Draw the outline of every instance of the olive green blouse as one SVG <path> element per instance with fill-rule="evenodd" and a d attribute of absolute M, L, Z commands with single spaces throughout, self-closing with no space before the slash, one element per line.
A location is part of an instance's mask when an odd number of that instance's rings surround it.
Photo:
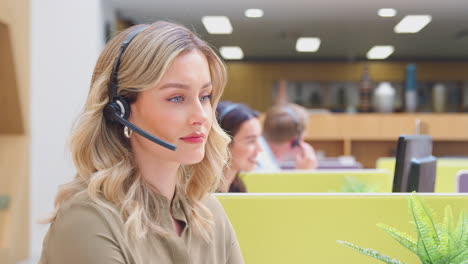
<path fill-rule="evenodd" d="M 212 213 L 214 217 L 214 232 L 211 242 L 207 242 L 193 230 L 185 202 L 176 196 L 171 205 L 163 195 L 157 195 L 161 201 L 162 209 L 159 217 L 160 225 L 169 231 L 169 235 L 148 235 L 145 239 L 135 242 L 131 242 L 125 238 L 124 223 L 121 217 L 93 202 L 88 198 L 74 198 L 64 204 L 60 209 L 56 219 L 51 225 L 44 240 L 42 254 L 39 264 L 134 264 L 165 263 L 183 264 L 187 263 L 196 264 L 219 264 L 226 263 L 233 264 L 244 263 L 235 233 L 219 201 L 210 194 L 202 202 Z M 171 207 L 172 216 L 184 224 L 180 237 L 173 230 L 169 206 Z"/>

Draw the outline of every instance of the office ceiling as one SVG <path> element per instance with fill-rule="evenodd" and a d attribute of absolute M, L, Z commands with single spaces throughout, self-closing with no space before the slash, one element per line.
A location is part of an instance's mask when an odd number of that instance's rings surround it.
<path fill-rule="evenodd" d="M 240 46 L 243 50 L 245 60 L 294 60 L 317 61 L 332 60 L 345 61 L 364 60 L 367 52 L 373 45 L 393 45 L 396 51 L 386 60 L 447 60 L 468 61 L 468 0 L 395 0 L 391 1 L 373 0 L 238 0 L 234 1 L 210 0 L 175 0 L 171 1 L 153 0 L 108 0 L 118 11 L 120 17 L 140 23 L 145 23 L 163 19 L 177 22 L 195 30 L 199 34 L 217 48 L 221 46 Z M 394 26 L 407 14 L 430 14 L 433 21 L 417 34 L 397 34 L 393 32 Z M 201 23 L 201 18 L 206 15 L 221 15 L 229 17 L 234 30 L 231 35 L 209 35 Z M 296 38 L 300 36 L 319 37 L 321 41 L 320 49 L 314 53 L 299 53 L 295 51 Z M 265 15 L 261 18 L 248 18 L 243 15 L 246 8 L 262 8 Z M 384 18 L 377 16 L 377 10 L 384 7 L 396 8 L 397 12 L 396 17 Z"/>

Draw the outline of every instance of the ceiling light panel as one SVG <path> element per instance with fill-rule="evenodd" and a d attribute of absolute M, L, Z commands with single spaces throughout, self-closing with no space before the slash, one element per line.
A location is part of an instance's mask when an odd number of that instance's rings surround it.
<path fill-rule="evenodd" d="M 202 18 L 202 22 L 206 29 L 208 33 L 213 34 L 231 34 L 233 30 L 233 29 L 228 17 L 224 16 L 205 16 L 203 17 Z"/>
<path fill-rule="evenodd" d="M 296 51 L 301 52 L 315 52 L 319 49 L 321 42 L 322 41 L 318 38 L 314 37 L 300 37 L 302 38 L 298 38 L 296 44 Z"/>
<path fill-rule="evenodd" d="M 258 18 L 263 17 L 264 13 L 262 9 L 247 9 L 244 14 L 245 14 L 246 17 L 253 18 Z"/>
<path fill-rule="evenodd" d="M 394 31 L 396 33 L 416 33 L 423 29 L 425 26 L 431 22 L 432 18 L 430 15 L 409 15 L 407 16 L 406 16 L 395 26 Z"/>
<path fill-rule="evenodd" d="M 370 59 L 385 59 L 389 57 L 394 51 L 394 47 L 389 45 L 383 45 L 381 46 L 375 46 L 370 49 L 367 53 L 367 58 Z"/>
<path fill-rule="evenodd" d="M 243 52 L 241 48 L 237 46 L 222 46 L 224 47 L 220 47 L 220 51 L 221 55 L 224 59 L 235 60 L 239 60 L 243 58 L 244 56 Z"/>
<path fill-rule="evenodd" d="M 396 9 L 392 8 L 382 8 L 378 10 L 378 15 L 382 17 L 392 17 L 396 16 L 397 13 Z"/>

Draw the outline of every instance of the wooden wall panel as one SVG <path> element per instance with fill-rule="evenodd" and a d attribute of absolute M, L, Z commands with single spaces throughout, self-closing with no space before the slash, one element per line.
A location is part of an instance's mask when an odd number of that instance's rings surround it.
<path fill-rule="evenodd" d="M 323 152 L 325 156 L 330 157 L 335 157 L 343 155 L 344 151 L 344 141 L 332 141 L 334 140 L 326 141 L 321 141 L 314 140 L 310 141 L 306 141 L 313 146 L 315 151 L 318 152 Z"/>
<path fill-rule="evenodd" d="M 30 0 L 1 0 L 0 5 L 0 79 L 1 83 L 0 92 L 0 172 L 0 192 L 10 195 L 10 207 L 1 213 L 0 236 L 0 263 L 5 264 L 17 263 L 29 257 L 29 158 L 29 111 L 30 55 Z"/>
<path fill-rule="evenodd" d="M 381 157 L 389 157 L 393 156 L 394 152 L 396 151 L 397 141 L 353 141 L 351 144 L 351 155 L 355 157 L 357 161 L 358 161 L 366 168 L 375 168 L 376 164 L 376 160 Z"/>
<path fill-rule="evenodd" d="M 388 157 L 393 155 L 396 148 L 396 142 L 400 134 L 415 134 L 415 120 L 421 120 L 421 134 L 430 134 L 433 138 L 433 155 L 438 156 L 468 156 L 468 114 L 357 114 L 353 115 L 343 114 L 330 114 L 328 115 L 311 115 L 309 124 L 306 134 L 306 140 L 312 144 L 314 148 L 324 150 L 327 156 L 352 155 L 367 168 L 374 168 L 376 160 L 380 157 Z"/>
<path fill-rule="evenodd" d="M 436 156 L 468 156 L 468 142 L 466 141 L 435 141 L 433 144 L 433 155 Z"/>
<path fill-rule="evenodd" d="M 29 236 L 29 187 L 27 174 L 28 170 L 28 152 L 23 150 L 28 149 L 28 141 L 25 136 L 19 135 L 0 135 L 0 167 L 2 171 L 0 175 L 0 194 L 10 196 L 9 208 L 0 214 L 0 237 L 4 248 L 8 249 L 9 255 L 15 263 L 28 257 Z"/>
<path fill-rule="evenodd" d="M 0 78 L 1 82 L 0 89 L 1 93 L 0 100 L 0 133 L 23 133 L 24 131 L 22 111 L 19 99 L 19 87 L 17 86 L 15 64 L 13 58 L 13 49 L 10 34 L 10 30 L 8 25 L 0 22 Z"/>
<path fill-rule="evenodd" d="M 346 139 L 357 140 L 395 140 L 401 134 L 414 134 L 416 131 L 416 120 L 420 120 L 421 124 L 420 132 L 432 135 L 435 140 L 444 140 L 453 141 L 455 140 L 468 141 L 468 114 L 387 114 L 337 114 L 311 115 L 309 119 L 309 126 L 307 127 L 306 136 L 307 140 L 342 140 Z"/>

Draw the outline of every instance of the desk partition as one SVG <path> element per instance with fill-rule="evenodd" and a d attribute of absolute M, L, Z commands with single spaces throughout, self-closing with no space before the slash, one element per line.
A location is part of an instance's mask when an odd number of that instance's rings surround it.
<path fill-rule="evenodd" d="M 386 255 L 391 256 L 407 263 L 421 263 L 416 256 L 393 239 L 375 224 L 382 223 L 392 226 L 412 236 L 417 237 L 413 226 L 408 207 L 408 194 L 399 194 L 220 194 L 216 196 L 224 207 L 237 234 L 246 264 L 283 264 L 287 263 L 302 264 L 318 263 L 329 264 L 370 264 L 381 263 L 377 260 L 360 254 L 335 242 L 339 240 L 348 241 L 367 248 L 372 248 Z M 436 213 L 436 220 L 441 223 L 445 205 L 451 205 L 454 215 L 454 219 L 458 219 L 459 212 L 468 207 L 468 196 L 460 194 L 418 194 L 419 198 Z"/>
<path fill-rule="evenodd" d="M 435 188 L 435 192 L 440 193 L 453 193 L 457 192 L 457 175 L 460 170 L 468 170 L 468 158 L 438 158 L 437 163 L 436 175 Z M 383 169 L 388 171 L 392 175 L 394 174 L 395 162 L 394 158 L 386 158 L 379 158 L 376 164 L 377 169 Z"/>
<path fill-rule="evenodd" d="M 339 170 L 293 170 L 271 171 L 264 171 L 245 173 L 240 175 L 246 186 L 248 192 L 253 193 L 302 193 L 325 192 L 339 192 L 356 189 L 356 191 L 362 190 L 364 192 L 391 192 L 393 183 L 393 176 L 387 170 L 363 169 L 355 169 L 347 170 L 341 169 Z"/>

